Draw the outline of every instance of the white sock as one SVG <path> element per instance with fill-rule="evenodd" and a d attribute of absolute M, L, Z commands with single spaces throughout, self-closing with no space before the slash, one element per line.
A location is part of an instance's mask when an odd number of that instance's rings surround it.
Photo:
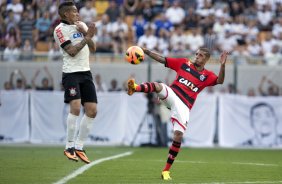
<path fill-rule="evenodd" d="M 91 118 L 85 115 L 84 115 L 80 123 L 80 127 L 77 139 L 75 145 L 75 149 L 82 150 L 83 150 L 83 146 L 84 142 L 87 138 L 92 127 L 93 122 L 94 118 Z"/>
<path fill-rule="evenodd" d="M 66 141 L 67 139 L 66 145 L 66 149 L 69 148 L 74 147 L 75 136 L 76 134 L 76 129 L 78 116 L 74 115 L 70 113 L 69 113 L 67 117 L 67 134 Z"/>

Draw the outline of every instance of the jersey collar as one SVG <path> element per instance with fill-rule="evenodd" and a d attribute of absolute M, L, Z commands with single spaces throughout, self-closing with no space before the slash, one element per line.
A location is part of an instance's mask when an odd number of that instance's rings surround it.
<path fill-rule="evenodd" d="M 65 20 L 61 20 L 62 23 L 70 25 L 70 23 Z"/>
<path fill-rule="evenodd" d="M 192 63 L 197 72 L 201 72 L 200 73 L 204 71 L 206 69 L 204 68 L 200 71 L 197 70 L 196 65 L 195 63 Z"/>

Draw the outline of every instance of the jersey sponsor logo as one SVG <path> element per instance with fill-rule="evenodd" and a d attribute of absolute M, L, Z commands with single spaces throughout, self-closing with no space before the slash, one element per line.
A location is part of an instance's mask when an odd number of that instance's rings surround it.
<path fill-rule="evenodd" d="M 74 40 L 75 38 L 79 38 L 83 37 L 83 34 L 81 33 L 74 33 L 73 36 Z"/>
<path fill-rule="evenodd" d="M 197 86 L 190 81 L 182 77 L 179 77 L 178 80 L 181 84 L 183 84 L 189 88 L 194 92 L 196 92 L 200 89 L 197 87 L 195 87 Z"/>
<path fill-rule="evenodd" d="M 77 93 L 76 88 L 71 88 L 69 89 L 70 95 L 71 96 L 75 96 Z"/>
<path fill-rule="evenodd" d="M 57 36 L 60 43 L 64 43 L 65 41 L 63 34 L 61 30 L 61 28 L 57 28 L 59 29 L 55 29 L 57 30 L 55 31 Z"/>

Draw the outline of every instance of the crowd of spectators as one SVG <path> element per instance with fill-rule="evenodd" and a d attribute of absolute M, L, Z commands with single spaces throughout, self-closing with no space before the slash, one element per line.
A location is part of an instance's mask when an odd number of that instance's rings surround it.
<path fill-rule="evenodd" d="M 282 64 L 282 0 L 189 0 L 182 1 L 178 0 L 111 0 L 107 1 L 95 0 L 84 0 L 82 1 L 74 0 L 77 4 L 82 21 L 88 23 L 92 21 L 96 21 L 97 33 L 95 38 L 97 43 L 97 52 L 117 54 L 123 54 L 129 45 L 137 45 L 142 46 L 159 51 L 165 55 L 191 55 L 199 46 L 204 46 L 209 48 L 213 54 L 218 54 L 223 50 L 231 51 L 233 56 L 238 56 L 238 63 L 244 63 L 249 61 L 241 56 L 248 56 L 248 58 L 263 58 L 262 61 L 269 65 L 275 65 Z M 40 45 L 44 43 L 50 60 L 60 60 L 58 47 L 54 43 L 52 34 L 55 26 L 59 23 L 59 18 L 57 14 L 58 0 L 0 0 L 0 7 L 1 11 L 0 20 L 0 50 L 3 54 L 3 61 L 32 60 L 32 52 L 41 50 Z"/>

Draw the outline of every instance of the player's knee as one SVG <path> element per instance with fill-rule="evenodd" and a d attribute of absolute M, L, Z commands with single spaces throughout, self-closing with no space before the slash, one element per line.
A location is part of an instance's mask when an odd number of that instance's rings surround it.
<path fill-rule="evenodd" d="M 75 115 L 79 116 L 80 112 L 81 105 L 80 100 L 74 100 L 70 102 L 70 112 Z"/>
<path fill-rule="evenodd" d="M 180 131 L 176 130 L 175 132 L 174 130 L 174 136 L 173 140 L 179 142 L 181 142 L 183 137 L 183 133 Z"/>
<path fill-rule="evenodd" d="M 80 107 L 78 106 L 79 107 L 75 106 L 73 107 L 71 107 L 70 112 L 70 113 L 74 115 L 79 116 L 80 112 Z"/>
<path fill-rule="evenodd" d="M 97 114 L 97 106 L 95 105 L 87 105 L 89 106 L 85 106 L 85 113 L 88 117 L 93 118 L 95 118 Z"/>
<path fill-rule="evenodd" d="M 93 109 L 89 111 L 86 113 L 87 116 L 91 118 L 95 118 L 97 114 L 97 109 Z"/>
<path fill-rule="evenodd" d="M 163 88 L 162 84 L 157 82 L 154 82 L 155 88 L 156 88 L 156 92 L 159 93 Z"/>

